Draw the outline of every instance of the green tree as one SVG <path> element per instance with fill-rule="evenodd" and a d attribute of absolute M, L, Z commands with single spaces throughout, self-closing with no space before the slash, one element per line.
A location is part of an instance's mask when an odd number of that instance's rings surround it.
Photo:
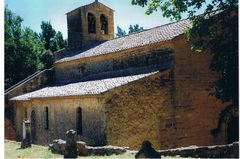
<path fill-rule="evenodd" d="M 63 36 L 61 32 L 59 31 L 58 31 L 55 36 L 54 39 L 58 45 L 59 49 L 62 49 L 66 47 L 67 45 L 67 41 L 63 39 Z"/>
<path fill-rule="evenodd" d="M 136 33 L 144 30 L 142 26 L 141 28 L 138 24 L 132 26 L 131 24 L 129 27 L 129 33 L 128 31 L 129 34 L 134 33 Z"/>
<path fill-rule="evenodd" d="M 126 31 L 121 28 L 118 26 L 117 27 L 117 31 L 116 35 L 117 37 L 121 37 L 126 35 Z"/>
<path fill-rule="evenodd" d="M 5 87 L 7 88 L 22 80 L 28 76 L 39 70 L 52 67 L 54 60 L 53 56 L 53 52 L 66 47 L 67 43 L 63 38 L 62 33 L 58 31 L 57 34 L 49 22 L 42 22 L 41 26 L 42 32 L 38 34 L 29 28 L 25 28 L 21 25 L 23 20 L 21 17 L 16 15 L 5 6 L 4 22 L 5 46 Z"/>
<path fill-rule="evenodd" d="M 192 43 L 192 49 L 198 52 L 202 52 L 206 50 L 210 51 L 213 55 L 213 57 L 210 66 L 209 66 L 211 70 L 216 71 L 219 75 L 218 79 L 209 89 L 210 94 L 215 96 L 223 102 L 232 102 L 233 104 L 226 108 L 220 115 L 217 133 L 219 130 L 222 122 L 228 111 L 232 107 L 236 107 L 238 111 L 238 96 L 239 98 L 238 89 L 238 18 L 238 0 L 195 0 L 191 1 L 175 0 L 132 0 L 132 4 L 142 6 L 142 7 L 147 6 L 146 14 L 150 14 L 155 11 L 160 10 L 164 17 L 168 17 L 177 20 L 181 19 L 183 13 L 187 13 L 189 18 L 192 20 L 192 27 L 186 31 L 186 35 Z M 204 10 L 204 13 L 201 15 L 196 15 L 197 10 Z"/>
<path fill-rule="evenodd" d="M 50 45 L 50 49 L 53 53 L 54 52 L 61 49 L 65 48 L 67 45 L 67 41 L 63 39 L 63 36 L 61 32 L 59 30 L 55 35 L 53 39 L 51 44 Z"/>
<path fill-rule="evenodd" d="M 45 49 L 44 46 L 44 44 L 35 32 L 29 28 L 24 28 L 23 30 L 23 34 L 21 39 L 21 43 L 19 53 L 20 54 L 22 55 L 21 59 L 23 60 L 22 72 L 24 72 L 24 70 L 27 70 L 32 73 L 29 74 L 31 74 L 39 70 L 43 69 L 44 65 L 43 64 L 40 60 L 41 55 L 42 57 L 42 53 Z"/>
<path fill-rule="evenodd" d="M 49 20 L 49 22 L 42 21 L 41 26 L 42 32 L 40 34 L 41 37 L 44 42 L 45 46 L 46 51 L 47 50 L 51 49 L 51 44 L 56 33 L 56 32 L 53 28 Z"/>
<path fill-rule="evenodd" d="M 4 42 L 5 48 L 5 87 L 7 88 L 12 85 L 20 81 L 29 75 L 33 73 L 38 70 L 43 68 L 43 65 L 40 60 L 39 57 L 44 49 L 43 44 L 37 34 L 29 28 L 22 28 L 21 24 L 23 20 L 20 16 L 13 14 L 9 9 L 5 8 L 4 13 L 4 24 L 5 44 Z"/>
<path fill-rule="evenodd" d="M 21 22 L 24 20 L 19 16 L 17 16 L 12 13 L 9 9 L 5 8 L 4 13 L 4 33 L 5 41 L 4 45 L 5 53 L 4 51 L 5 57 L 5 86 L 8 87 L 15 83 L 19 80 L 17 78 L 16 80 L 16 75 L 13 73 L 18 71 L 15 70 L 15 62 L 16 56 L 18 56 L 17 52 L 20 41 L 20 38 L 22 33 L 21 26 Z"/>
<path fill-rule="evenodd" d="M 144 30 L 143 27 L 141 27 L 137 24 L 133 25 L 130 25 L 129 28 L 128 34 L 135 33 L 139 32 Z M 117 37 L 121 37 L 127 35 L 126 31 L 121 28 L 118 26 L 117 27 L 117 31 L 116 35 Z"/>
<path fill-rule="evenodd" d="M 44 70 L 45 69 L 51 68 L 54 62 L 54 56 L 52 51 L 50 50 L 44 50 L 41 56 L 40 55 L 40 59 L 44 66 Z"/>
<path fill-rule="evenodd" d="M 48 68 L 52 67 L 54 60 L 54 52 L 58 50 L 66 47 L 67 45 L 66 39 L 65 41 L 63 38 L 63 36 L 61 32 L 59 31 L 56 33 L 55 29 L 52 26 L 50 22 L 46 22 L 42 21 L 41 26 L 42 31 L 40 34 L 40 36 L 42 40 L 45 45 L 45 50 L 42 55 L 41 60 L 44 65 L 44 68 Z"/>

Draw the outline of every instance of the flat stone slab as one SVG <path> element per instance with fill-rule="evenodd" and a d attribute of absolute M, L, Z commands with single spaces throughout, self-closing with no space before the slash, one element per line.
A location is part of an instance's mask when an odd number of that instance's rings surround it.
<path fill-rule="evenodd" d="M 114 155 L 122 154 L 126 152 L 127 152 L 127 148 L 114 146 L 109 145 L 107 146 L 103 146 L 95 147 L 87 146 L 89 156 L 90 155 L 97 155 L 101 156 L 110 155 L 116 154 Z"/>
<path fill-rule="evenodd" d="M 95 147 L 91 146 L 87 146 L 85 142 L 79 141 L 77 141 L 77 154 L 80 156 L 99 155 L 98 156 L 112 155 L 114 154 L 116 155 L 121 154 L 127 152 L 127 148 L 123 147 L 111 146 L 112 145 L 104 146 Z M 58 140 L 54 140 L 52 144 L 49 144 L 49 148 L 52 152 L 53 153 L 58 154 L 62 154 L 63 156 L 65 149 L 66 143 L 67 142 L 61 139 L 56 139 Z"/>

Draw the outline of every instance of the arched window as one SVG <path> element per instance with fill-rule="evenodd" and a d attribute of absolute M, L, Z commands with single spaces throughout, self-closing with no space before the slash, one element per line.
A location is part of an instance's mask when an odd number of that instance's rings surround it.
<path fill-rule="evenodd" d="M 88 13 L 88 33 L 96 33 L 96 20 L 95 16 L 91 13 Z"/>
<path fill-rule="evenodd" d="M 27 108 L 25 106 L 24 111 L 24 115 L 26 121 L 27 119 Z"/>
<path fill-rule="evenodd" d="M 47 106 L 45 109 L 45 129 L 48 130 L 49 128 L 49 111 Z"/>
<path fill-rule="evenodd" d="M 82 135 L 82 109 L 83 108 L 79 107 L 77 109 L 77 117 L 76 122 L 77 134 Z"/>
<path fill-rule="evenodd" d="M 31 115 L 31 129 L 32 141 L 34 144 L 36 137 L 36 114 L 34 110 L 32 110 Z"/>
<path fill-rule="evenodd" d="M 105 15 L 101 14 L 100 18 L 101 26 L 101 33 L 104 34 L 108 34 L 108 21 Z"/>

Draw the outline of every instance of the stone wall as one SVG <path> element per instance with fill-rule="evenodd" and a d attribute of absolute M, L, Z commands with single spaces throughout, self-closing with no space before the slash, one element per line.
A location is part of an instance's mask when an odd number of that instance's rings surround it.
<path fill-rule="evenodd" d="M 141 145 L 142 141 L 147 140 L 151 141 L 154 145 L 159 147 L 159 143 L 158 138 L 160 137 L 159 128 L 159 124 L 163 123 L 159 119 L 161 114 L 165 112 L 162 111 L 163 103 L 164 101 L 170 98 L 169 89 L 169 83 L 167 87 L 162 87 L 162 83 L 160 81 L 161 77 L 167 76 L 168 78 L 169 71 L 167 71 L 162 74 L 158 73 L 149 77 L 130 83 L 129 84 L 116 89 L 114 89 L 105 94 L 107 130 L 107 143 L 110 145 L 123 146 L 127 146 L 131 149 L 139 149 Z"/>
<path fill-rule="evenodd" d="M 161 151 L 157 151 L 159 152 L 161 156 L 175 156 L 184 157 L 203 158 L 239 158 L 239 142 L 234 142 L 234 143 L 226 145 L 222 145 L 206 146 L 199 147 L 195 146 L 193 146 L 181 148 L 167 150 Z"/>
<path fill-rule="evenodd" d="M 183 157 L 204 158 L 239 158 L 239 142 L 234 142 L 234 143 L 226 145 L 203 146 L 197 147 L 199 146 L 195 146 L 183 147 L 174 149 L 162 150 L 158 150 L 159 156 L 171 157 Z M 84 145 L 84 144 L 85 143 L 77 141 L 78 152 L 79 156 L 85 156 L 96 155 L 103 156 L 107 155 L 127 153 L 136 154 L 137 152 L 136 150 L 130 151 L 123 147 L 110 146 L 96 147 L 92 147 Z M 49 145 L 49 149 L 54 153 L 60 154 L 64 154 L 65 144 L 66 146 L 66 141 L 62 140 L 56 140 L 52 142 L 54 143 Z"/>
<path fill-rule="evenodd" d="M 4 139 L 12 140 L 16 140 L 17 136 L 16 137 L 16 133 L 10 120 L 9 122 L 9 119 L 5 118 L 4 118 Z"/>
<path fill-rule="evenodd" d="M 91 145 L 103 145 L 106 143 L 105 134 L 105 116 L 103 107 L 101 105 L 101 99 L 96 97 L 88 97 L 68 98 L 60 97 L 62 98 L 42 99 L 34 99 L 30 101 L 20 101 L 16 102 L 15 107 L 15 127 L 19 136 L 18 138 L 21 139 L 22 133 L 22 122 L 25 117 L 31 120 L 31 114 L 34 109 L 35 113 L 35 133 L 33 141 L 37 144 L 47 144 L 56 139 L 65 139 L 65 134 L 67 130 L 72 129 L 76 130 L 77 118 L 77 108 L 80 107 L 82 108 L 82 135 L 80 135 L 80 138 L 86 138 L 87 143 Z M 48 111 L 49 129 L 45 129 L 46 127 L 46 121 L 45 108 L 48 107 Z"/>
<path fill-rule="evenodd" d="M 4 123 L 5 131 L 5 138 L 8 139 L 16 139 L 16 137 L 15 130 L 13 126 L 14 122 L 14 113 L 13 107 L 10 101 L 8 100 L 11 99 L 13 97 L 32 91 L 39 89 L 47 85 L 51 85 L 52 84 L 54 80 L 53 75 L 53 69 L 48 69 L 35 74 L 35 75 L 28 79 L 24 79 L 21 83 L 17 85 L 13 88 L 6 91 L 5 91 L 4 95 L 5 99 L 5 110 L 4 108 L 5 114 L 5 121 L 8 121 Z"/>
<path fill-rule="evenodd" d="M 151 66 L 157 66 L 166 67 L 166 65 L 173 62 L 172 54 L 173 52 L 173 45 L 166 43 L 164 44 L 156 44 L 143 47 L 136 48 L 110 54 L 88 58 L 81 59 L 62 63 L 56 63 L 55 66 L 56 80 L 78 79 L 84 76 L 95 74 L 103 72 L 114 71 L 122 70 L 130 68 L 137 68 Z"/>
<path fill-rule="evenodd" d="M 161 140 L 160 144 L 167 148 L 172 148 L 176 147 L 192 145 L 196 145 L 200 146 L 204 145 L 224 144 L 227 143 L 224 129 L 218 137 L 213 137 L 210 132 L 214 128 L 216 128 L 221 110 L 223 110 L 228 103 L 224 104 L 213 96 L 209 96 L 207 90 L 208 86 L 212 84 L 217 78 L 217 75 L 213 72 L 209 70 L 209 64 L 212 57 L 210 53 L 205 53 L 201 54 L 192 52 L 190 44 L 183 36 L 179 36 L 173 40 L 175 48 L 175 55 L 174 78 L 172 94 L 172 107 L 169 111 L 169 108 L 165 107 L 166 114 L 162 116 L 161 120 L 170 119 L 167 123 L 172 126 L 161 127 L 160 129 L 164 130 L 165 133 L 161 135 Z M 163 105 L 170 105 L 168 101 Z"/>
<path fill-rule="evenodd" d="M 226 135 L 224 130 L 220 133 L 218 137 L 212 137 L 210 130 L 216 128 L 220 111 L 226 106 L 212 96 L 208 96 L 207 88 L 216 78 L 216 74 L 208 70 L 208 65 L 211 58 L 210 54 L 198 54 L 191 52 L 189 44 L 183 36 L 180 37 L 173 40 L 175 51 L 175 65 L 173 69 L 160 73 L 151 76 L 110 91 L 106 94 L 107 130 L 107 138 L 108 144 L 120 146 L 128 146 L 132 149 L 139 149 L 142 141 L 147 140 L 153 143 L 154 147 L 158 149 L 166 149 L 192 145 L 209 145 L 226 143 Z"/>
<path fill-rule="evenodd" d="M 91 147 L 93 146 L 87 146 L 85 142 L 79 141 L 77 141 L 77 154 L 80 156 L 102 156 L 111 155 L 116 154 L 114 155 L 122 154 L 128 151 L 127 150 L 127 149 L 123 147 L 111 146 L 112 145 L 104 146 L 97 146 Z M 63 139 L 53 140 L 52 144 L 49 144 L 49 148 L 52 152 L 53 153 L 58 154 L 62 154 L 63 156 L 65 149 L 66 145 L 66 141 L 62 140 Z"/>

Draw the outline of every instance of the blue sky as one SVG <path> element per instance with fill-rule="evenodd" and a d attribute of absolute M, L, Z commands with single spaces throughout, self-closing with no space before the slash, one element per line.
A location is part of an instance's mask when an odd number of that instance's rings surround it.
<path fill-rule="evenodd" d="M 52 25 L 55 30 L 63 32 L 64 38 L 67 38 L 67 28 L 66 13 L 80 6 L 88 4 L 94 2 L 94 0 L 5 0 L 5 6 L 7 5 L 10 10 L 19 15 L 24 19 L 23 25 L 31 28 L 36 32 L 40 32 L 40 27 L 41 21 L 49 21 L 50 19 Z M 102 3 L 115 10 L 114 15 L 114 21 L 115 33 L 116 31 L 116 27 L 119 26 L 127 31 L 130 24 L 138 24 L 146 29 L 158 26 L 164 24 L 169 23 L 170 20 L 162 17 L 160 12 L 157 12 L 151 15 L 145 15 L 144 13 L 146 9 L 138 6 L 131 6 L 131 0 L 98 0 Z"/>
<path fill-rule="evenodd" d="M 19 15 L 24 19 L 23 25 L 32 29 L 37 32 L 41 31 L 40 27 L 41 21 L 50 21 L 54 29 L 62 32 L 65 38 L 67 38 L 67 26 L 66 13 L 74 9 L 87 4 L 94 2 L 96 0 L 5 0 L 5 6 L 7 5 L 10 10 Z M 165 24 L 171 21 L 167 18 L 163 18 L 161 15 L 163 14 L 159 11 L 154 13 L 150 15 L 145 15 L 146 8 L 143 8 L 139 6 L 135 6 L 131 5 L 131 0 L 99 0 L 99 2 L 103 3 L 114 10 L 114 21 L 115 33 L 116 31 L 116 27 L 119 26 L 124 30 L 128 31 L 129 25 L 139 24 L 141 26 L 145 29 L 147 29 Z"/>

